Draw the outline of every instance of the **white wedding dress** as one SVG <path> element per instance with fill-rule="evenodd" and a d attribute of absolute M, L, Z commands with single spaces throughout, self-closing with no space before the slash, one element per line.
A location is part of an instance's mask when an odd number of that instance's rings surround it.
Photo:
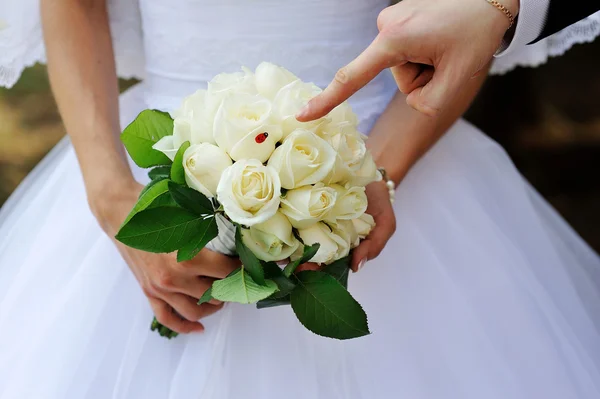
<path fill-rule="evenodd" d="M 523 179 L 500 146 L 462 119 L 417 163 L 398 188 L 395 207 L 398 229 L 382 254 L 350 279 L 350 290 L 367 311 L 372 335 L 344 342 L 317 337 L 301 326 L 289 307 L 258 310 L 251 306 L 231 305 L 205 320 L 206 333 L 168 340 L 149 330 L 152 310 L 129 269 L 89 211 L 75 153 L 65 138 L 21 185 L 0 212 L 0 399 L 275 399 L 382 399 L 600 399 L 600 258 Z M 377 33 L 376 18 L 386 0 L 140 0 L 111 2 L 111 20 L 120 75 L 145 76 L 145 80 L 120 96 L 120 108 L 123 127 L 145 108 L 169 110 L 217 73 L 237 71 L 242 64 L 252 68 L 264 59 L 287 67 L 303 79 L 324 87 L 338 69 L 358 54 Z M 0 0 L 0 17 L 7 27 L 0 34 L 0 83 L 12 85 L 25 65 L 45 58 L 40 33 L 37 0 Z M 394 81 L 385 72 L 350 100 L 366 133 L 396 91 Z M 502 71 L 528 61 L 526 53 L 501 60 Z M 597 29 L 575 41 L 591 40 L 598 32 L 600 17 L 584 21 Z M 536 49 L 541 58 L 551 53 L 548 42 L 542 42 Z M 135 169 L 140 180 L 145 181 L 144 171 Z"/>

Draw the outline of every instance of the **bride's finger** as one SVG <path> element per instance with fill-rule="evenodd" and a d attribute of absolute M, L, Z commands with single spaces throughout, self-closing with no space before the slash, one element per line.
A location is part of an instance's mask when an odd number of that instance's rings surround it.
<path fill-rule="evenodd" d="M 197 303 L 197 299 L 183 294 L 174 293 L 167 296 L 163 299 L 180 315 L 191 322 L 196 322 L 200 319 L 209 315 L 221 309 L 224 304 L 216 305 L 212 305 L 207 303 L 199 305 Z"/>
<path fill-rule="evenodd" d="M 186 274 L 192 276 L 202 276 L 220 279 L 224 278 L 240 266 L 240 262 L 239 259 L 230 257 L 211 251 L 207 249 L 203 249 L 199 256 L 189 261 L 177 263 L 177 269 Z"/>
<path fill-rule="evenodd" d="M 200 332 L 204 331 L 204 327 L 200 322 L 186 320 L 173 313 L 173 308 L 163 300 L 155 297 L 148 297 L 151 307 L 158 322 L 175 332 L 180 333 Z"/>
<path fill-rule="evenodd" d="M 295 272 L 297 272 L 309 270 L 316 271 L 320 269 L 320 267 L 318 264 L 308 262 L 310 263 L 306 263 L 299 265 Z"/>
<path fill-rule="evenodd" d="M 196 300 L 200 299 L 205 292 L 210 288 L 215 280 L 211 278 L 205 277 L 189 277 L 185 279 L 185 281 L 173 292 L 181 293 L 196 299 Z M 208 302 L 213 305 L 220 305 L 222 302 L 214 299 Z"/>

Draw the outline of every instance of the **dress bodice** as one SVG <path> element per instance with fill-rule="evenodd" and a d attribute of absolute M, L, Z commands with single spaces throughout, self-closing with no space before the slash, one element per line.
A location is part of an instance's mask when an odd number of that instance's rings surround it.
<path fill-rule="evenodd" d="M 148 106 L 170 110 L 178 105 L 182 97 L 205 85 L 215 75 L 222 72 L 234 72 L 245 66 L 253 69 L 263 60 L 284 66 L 302 79 L 324 87 L 329 83 L 339 68 L 349 62 L 368 46 L 377 34 L 376 18 L 379 12 L 388 4 L 388 0 L 170 0 L 140 0 L 146 69 L 147 97 Z M 394 81 L 388 73 L 384 73 L 353 97 L 351 103 L 366 125 L 372 123 L 373 116 L 381 112 L 395 90 Z"/>

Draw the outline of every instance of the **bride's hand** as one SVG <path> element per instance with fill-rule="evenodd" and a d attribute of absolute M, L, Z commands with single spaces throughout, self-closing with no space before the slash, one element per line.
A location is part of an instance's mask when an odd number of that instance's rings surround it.
<path fill-rule="evenodd" d="M 368 199 L 368 207 L 366 212 L 374 218 L 376 225 L 367 237 L 353 251 L 351 269 L 355 272 L 359 271 L 365 264 L 368 260 L 372 260 L 379 255 L 395 231 L 396 227 L 396 220 L 390 198 L 388 189 L 385 183 L 380 181 L 369 184 L 366 188 L 366 192 Z"/>
<path fill-rule="evenodd" d="M 353 272 L 358 272 L 365 264 L 369 260 L 376 258 L 381 252 L 395 231 L 396 227 L 396 221 L 393 209 L 391 203 L 388 189 L 385 182 L 375 182 L 370 184 L 366 187 L 366 191 L 368 199 L 368 207 L 366 213 L 370 214 L 374 218 L 376 225 L 370 233 L 353 251 L 350 267 Z M 297 268 L 297 272 L 308 270 L 318 270 L 321 268 L 318 264 L 309 262 L 301 265 Z"/>
<path fill-rule="evenodd" d="M 149 301 L 156 318 L 161 324 L 178 333 L 201 332 L 204 328 L 198 320 L 219 310 L 224 305 L 216 300 L 197 306 L 197 301 L 210 286 L 214 280 L 224 278 L 239 266 L 238 260 L 206 249 L 202 250 L 192 261 L 177 263 L 175 254 L 156 254 L 132 249 L 113 239 L 123 258 L 132 271 Z M 132 183 L 117 191 L 119 195 L 104 195 L 102 199 L 92 202 L 92 209 L 106 233 L 112 238 L 125 218 L 136 202 L 142 186 L 136 183 Z"/>

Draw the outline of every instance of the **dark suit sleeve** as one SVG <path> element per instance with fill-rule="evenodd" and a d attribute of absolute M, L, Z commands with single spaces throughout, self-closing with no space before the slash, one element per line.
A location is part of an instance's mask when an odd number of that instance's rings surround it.
<path fill-rule="evenodd" d="M 547 37 L 571 25 L 600 10 L 600 0 L 551 0 L 548 11 L 543 30 L 540 34 L 532 43 L 534 43 Z"/>

